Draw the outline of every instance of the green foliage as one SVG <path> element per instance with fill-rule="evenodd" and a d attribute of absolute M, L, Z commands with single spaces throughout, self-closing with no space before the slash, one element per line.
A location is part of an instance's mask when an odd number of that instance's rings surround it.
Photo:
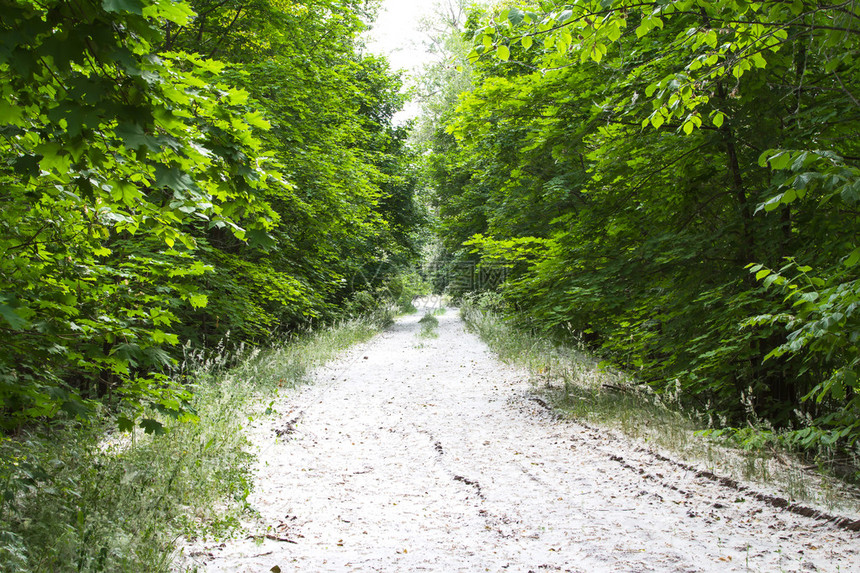
<path fill-rule="evenodd" d="M 473 12 L 465 36 L 474 44 L 471 59 L 475 87 L 439 118 L 429 172 L 435 184 L 446 249 L 457 261 L 506 266 L 509 279 L 501 290 L 506 306 L 526 327 L 563 338 L 576 331 L 611 363 L 631 371 L 656 390 L 670 392 L 679 386 L 688 405 L 742 426 L 766 420 L 799 445 L 813 448 L 820 438 L 849 449 L 860 437 L 857 403 L 855 312 L 858 251 L 857 199 L 860 111 L 855 56 L 860 39 L 849 23 L 858 13 L 814 4 L 704 2 L 643 5 L 621 2 L 506 2 L 491 13 Z"/>
<path fill-rule="evenodd" d="M 434 314 L 428 312 L 418 321 L 421 327 L 419 332 L 417 334 L 418 337 L 423 338 L 438 338 L 438 333 L 436 330 L 439 324 L 439 321 Z"/>
<path fill-rule="evenodd" d="M 402 273 L 388 282 L 386 289 L 399 312 L 404 313 L 412 313 L 418 311 L 413 303 L 416 297 L 429 295 L 431 290 L 430 286 L 415 270 L 407 273 Z"/>
<path fill-rule="evenodd" d="M 853 499 L 850 482 L 856 483 L 860 477 L 857 471 L 858 451 L 846 453 L 834 436 L 811 426 L 799 431 L 778 430 L 759 419 L 754 426 L 716 429 L 723 423 L 713 413 L 690 408 L 679 383 L 659 393 L 632 377 L 599 362 L 574 334 L 561 344 L 538 332 L 527 330 L 505 315 L 505 301 L 499 293 L 486 292 L 465 296 L 461 302 L 460 313 L 469 329 L 477 333 L 502 360 L 526 368 L 531 375 L 535 391 L 544 396 L 558 414 L 605 428 L 614 428 L 629 436 L 672 452 L 676 459 L 706 464 L 720 473 L 782 490 L 788 499 L 812 500 L 832 507 Z M 809 461 L 814 461 L 820 474 L 810 474 Z"/>
<path fill-rule="evenodd" d="M 249 486 L 249 464 L 239 424 L 253 391 L 273 391 L 299 383 L 310 369 L 347 344 L 368 337 L 391 318 L 389 306 L 374 304 L 369 317 L 347 322 L 334 334 L 250 355 L 228 351 L 246 344 L 271 348 L 272 341 L 355 311 L 340 307 L 397 281 L 397 271 L 417 257 L 424 214 L 416 198 L 415 154 L 406 148 L 407 131 L 390 122 L 402 103 L 400 80 L 382 59 L 363 55 L 360 39 L 369 4 L 359 0 L 253 1 L 85 0 L 80 2 L 0 0 L 0 351 L 0 430 L 15 430 L 18 440 L 0 440 L 0 561 L 4 570 L 41 571 L 168 570 L 175 535 L 190 530 L 222 534 L 237 524 Z M 103 439 L 103 420 L 124 432 L 108 445 Z M 190 355 L 215 356 L 204 368 L 190 368 Z M 361 271 L 378 268 L 370 285 L 351 279 Z M 227 498 L 235 501 L 221 514 L 212 511 Z"/>
<path fill-rule="evenodd" d="M 264 255 L 236 250 L 229 242 L 216 237 L 211 244 L 261 268 L 261 279 L 274 268 L 299 291 L 298 299 L 285 306 L 270 303 L 260 319 L 268 322 L 253 335 L 261 339 L 275 327 L 287 328 L 313 321 L 331 319 L 357 289 L 379 287 L 356 278 L 367 275 L 383 281 L 397 273 L 396 268 L 413 260 L 419 250 L 415 229 L 424 219 L 415 197 L 417 182 L 411 166 L 414 158 L 405 146 L 406 131 L 390 123 L 401 104 L 400 81 L 380 58 L 361 55 L 357 37 L 363 30 L 364 3 L 351 0 L 320 0 L 287 7 L 275 2 L 192 3 L 201 15 L 190 27 L 168 30 L 169 45 L 213 53 L 230 62 L 229 73 L 248 91 L 273 126 L 265 136 L 265 146 L 281 160 L 294 187 L 286 192 L 273 188 L 268 200 L 281 217 L 271 234 L 275 242 Z M 245 328 L 210 313 L 206 323 L 220 328 L 207 337 L 216 339 L 226 329 Z M 249 300 L 266 300 L 270 295 L 241 284 Z M 236 278 L 230 271 L 218 279 L 228 284 Z M 388 265 L 383 273 L 377 272 L 382 261 Z"/>
<path fill-rule="evenodd" d="M 245 441 L 238 429 L 238 417 L 231 422 L 223 414 L 217 428 L 208 420 L 200 424 L 179 424 L 169 435 L 150 440 L 138 435 L 136 443 L 118 439 L 112 446 L 102 442 L 102 428 L 86 430 L 56 428 L 45 434 L 30 433 L 1 445 L 4 463 L 0 475 L 3 481 L 2 522 L 0 529 L 0 557 L 4 571 L 169 571 L 173 542 L 183 523 L 189 528 L 209 529 L 209 534 L 224 535 L 237 526 L 250 485 L 250 456 L 244 451 Z M 211 414 L 208 395 L 198 397 L 195 404 L 205 416 Z M 186 513 L 192 507 L 203 520 L 195 525 Z M 219 513 L 212 510 L 215 501 L 223 508 Z"/>
<path fill-rule="evenodd" d="M 0 350 L 0 425 L 10 429 L 37 419 L 65 416 L 86 418 L 102 400 L 123 410 L 122 428 L 136 424 L 153 433 L 163 430 L 148 413 L 152 408 L 191 420 L 188 391 L 165 378 L 180 356 L 180 344 L 213 345 L 229 334 L 232 341 L 265 344 L 278 333 L 337 317 L 339 305 L 353 293 L 352 275 L 380 258 L 404 265 L 418 254 L 416 227 L 425 217 L 414 198 L 417 187 L 404 129 L 392 127 L 391 118 L 401 104 L 400 81 L 382 60 L 361 55 L 358 37 L 364 28 L 365 3 L 352 0 L 319 0 L 298 4 L 269 1 L 209 3 L 156 0 L 33 3 L 4 0 L 0 36 L 0 333 L 7 342 Z"/>
<path fill-rule="evenodd" d="M 0 560 L 3 572 L 80 571 L 171 571 L 179 536 L 226 538 L 254 516 L 246 501 L 252 487 L 252 458 L 242 425 L 251 418 L 267 416 L 260 395 L 270 396 L 264 402 L 307 381 L 309 372 L 351 345 L 369 338 L 379 331 L 380 324 L 366 318 L 294 337 L 265 351 L 255 351 L 237 356 L 220 347 L 213 352 L 193 351 L 184 357 L 182 369 L 187 385 L 195 389 L 191 404 L 199 419 L 194 423 L 179 423 L 167 417 L 158 417 L 170 431 L 165 435 L 127 434 L 110 431 L 115 422 L 106 418 L 87 426 L 74 425 L 34 428 L 13 439 L 0 438 Z"/>
<path fill-rule="evenodd" d="M 89 406 L 78 396 L 120 392 L 138 402 L 151 401 L 170 410 L 174 404 L 158 378 L 145 373 L 170 364 L 162 346 L 178 342 L 169 329 L 177 320 L 177 308 L 206 304 L 188 278 L 208 271 L 191 253 L 197 244 L 188 227 L 225 228 L 242 240 L 250 230 L 268 230 L 278 217 L 260 197 L 262 188 L 278 184 L 253 132 L 251 111 L 245 104 L 248 95 L 217 81 L 222 65 L 180 52 L 152 52 L 160 37 L 157 21 L 185 23 L 191 12 L 164 2 L 51 3 L 39 6 L 24 2 L 5 2 L 1 32 L 0 71 L 3 108 L 0 161 L 3 213 L 0 223 L 0 288 L 4 301 L 4 330 L 10 341 L 0 354 L 0 406 L 6 426 L 24 419 L 55 415 L 60 408 L 81 416 Z"/>
<path fill-rule="evenodd" d="M 759 315 L 748 319 L 744 324 L 751 328 L 780 325 L 787 331 L 786 339 L 764 357 L 765 361 L 779 359 L 786 356 L 796 356 L 802 369 L 821 373 L 821 377 L 802 399 L 814 401 L 826 414 L 816 420 L 814 426 L 803 428 L 792 435 L 792 439 L 805 447 L 821 444 L 830 447 L 842 440 L 853 443 L 860 439 L 860 385 L 857 378 L 860 371 L 860 319 L 856 310 L 860 304 L 860 284 L 846 265 L 817 277 L 810 266 L 798 266 L 795 261 L 791 261 L 777 272 L 755 265 L 749 269 L 767 287 L 778 290 L 783 296 L 781 312 Z"/>

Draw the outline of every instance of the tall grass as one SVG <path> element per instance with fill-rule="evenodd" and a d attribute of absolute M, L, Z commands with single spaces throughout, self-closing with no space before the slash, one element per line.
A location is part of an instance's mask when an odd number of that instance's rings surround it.
<path fill-rule="evenodd" d="M 725 440 L 713 438 L 721 423 L 706 413 L 683 408 L 679 389 L 659 396 L 646 385 L 638 384 L 632 376 L 603 368 L 598 361 L 583 348 L 558 345 L 547 338 L 511 325 L 495 307 L 495 302 L 490 295 L 482 298 L 468 297 L 461 302 L 460 311 L 469 328 L 476 332 L 501 359 L 527 368 L 539 390 L 559 415 L 621 433 L 634 439 L 673 453 L 675 457 L 702 464 L 729 477 L 761 483 L 776 489 L 789 499 L 818 503 L 829 508 L 843 508 L 860 512 L 860 498 L 856 489 L 809 466 L 786 451 L 775 449 L 772 444 L 762 444 L 758 447 L 737 448 Z"/>
<path fill-rule="evenodd" d="M 162 419 L 169 431 L 164 436 L 113 433 L 110 415 L 86 424 L 69 422 L 29 430 L 16 437 L 0 440 L 0 572 L 109 571 L 168 572 L 179 535 L 220 537 L 230 535 L 239 525 L 241 516 L 253 510 L 245 503 L 251 488 L 251 456 L 241 427 L 252 417 L 262 415 L 267 397 L 306 382 L 309 372 L 349 346 L 372 337 L 390 318 L 377 312 L 373 317 L 348 321 L 332 328 L 304 334 L 268 350 L 229 356 L 225 353 L 189 354 L 183 366 L 183 380 L 194 388 L 194 405 L 200 421 L 183 423 Z"/>
<path fill-rule="evenodd" d="M 419 319 L 420 331 L 415 335 L 421 338 L 437 338 L 438 334 L 436 330 L 439 324 L 439 321 L 434 312 L 426 312 L 420 320 Z"/>

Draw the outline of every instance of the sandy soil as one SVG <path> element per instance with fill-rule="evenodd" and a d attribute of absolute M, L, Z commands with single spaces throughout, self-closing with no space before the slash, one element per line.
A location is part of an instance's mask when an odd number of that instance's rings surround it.
<path fill-rule="evenodd" d="M 281 414 L 250 430 L 260 459 L 252 502 L 269 528 L 269 538 L 187 546 L 178 567 L 212 571 L 338 571 L 494 571 L 539 572 L 860 571 L 860 535 L 776 508 L 652 454 L 640 446 L 598 430 L 558 420 L 534 400 L 527 374 L 499 362 L 474 335 L 468 333 L 453 310 L 439 317 L 438 339 L 418 337 L 420 313 L 403 319 L 386 332 L 317 372 L 317 381 L 275 406 Z"/>

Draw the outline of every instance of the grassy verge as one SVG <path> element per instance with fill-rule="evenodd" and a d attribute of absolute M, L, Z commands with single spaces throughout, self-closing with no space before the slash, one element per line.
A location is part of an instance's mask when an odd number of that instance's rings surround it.
<path fill-rule="evenodd" d="M 419 320 L 420 330 L 416 335 L 420 338 L 438 338 L 438 333 L 436 330 L 439 324 L 439 321 L 434 312 L 428 312 L 423 315 L 423 317 Z"/>
<path fill-rule="evenodd" d="M 812 466 L 771 445 L 740 448 L 709 435 L 719 426 L 719 420 L 710 419 L 706 414 L 683 409 L 680 395 L 657 395 L 625 374 L 601 369 L 597 360 L 581 349 L 558 346 L 546 339 L 513 327 L 497 313 L 477 301 L 466 299 L 461 306 L 461 314 L 469 327 L 481 337 L 501 359 L 528 368 L 538 389 L 560 415 L 615 431 L 673 454 L 676 458 L 705 465 L 707 469 L 729 477 L 766 485 L 788 499 L 814 503 L 827 508 L 860 511 L 860 496 L 855 488 L 822 472 L 827 464 Z"/>
<path fill-rule="evenodd" d="M 303 335 L 269 350 L 250 352 L 229 369 L 224 367 L 236 359 L 215 353 L 206 359 L 190 355 L 184 366 L 186 381 L 194 387 L 194 406 L 200 422 L 166 423 L 167 435 L 110 434 L 108 428 L 114 427 L 109 417 L 85 426 L 69 424 L 31 430 L 16 438 L 0 438 L 0 570 L 4 572 L 73 571 L 168 571 L 174 555 L 176 539 L 183 534 L 225 537 L 238 527 L 240 518 L 250 510 L 245 501 L 250 493 L 252 460 L 241 427 L 250 417 L 264 414 L 267 398 L 306 382 L 308 373 L 348 346 L 372 337 L 389 318 L 377 317 L 352 320 L 331 328 Z"/>

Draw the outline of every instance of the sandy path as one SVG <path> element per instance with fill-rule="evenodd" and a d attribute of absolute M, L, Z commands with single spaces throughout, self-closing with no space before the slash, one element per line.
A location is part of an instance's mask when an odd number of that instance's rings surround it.
<path fill-rule="evenodd" d="M 281 417 L 252 430 L 259 457 L 258 479 L 252 501 L 278 540 L 250 541 L 186 548 L 185 566 L 207 571 L 439 571 L 699 572 L 704 571 L 860 571 L 860 535 L 776 509 L 657 458 L 637 446 L 588 428 L 556 420 L 530 398 L 526 374 L 498 362 L 475 336 L 467 332 L 453 310 L 439 317 L 438 339 L 417 338 L 419 314 L 408 317 L 380 336 L 350 352 L 317 373 L 317 381 L 277 407 Z M 275 430 L 288 428 L 296 416 L 295 432 L 278 437 Z"/>

